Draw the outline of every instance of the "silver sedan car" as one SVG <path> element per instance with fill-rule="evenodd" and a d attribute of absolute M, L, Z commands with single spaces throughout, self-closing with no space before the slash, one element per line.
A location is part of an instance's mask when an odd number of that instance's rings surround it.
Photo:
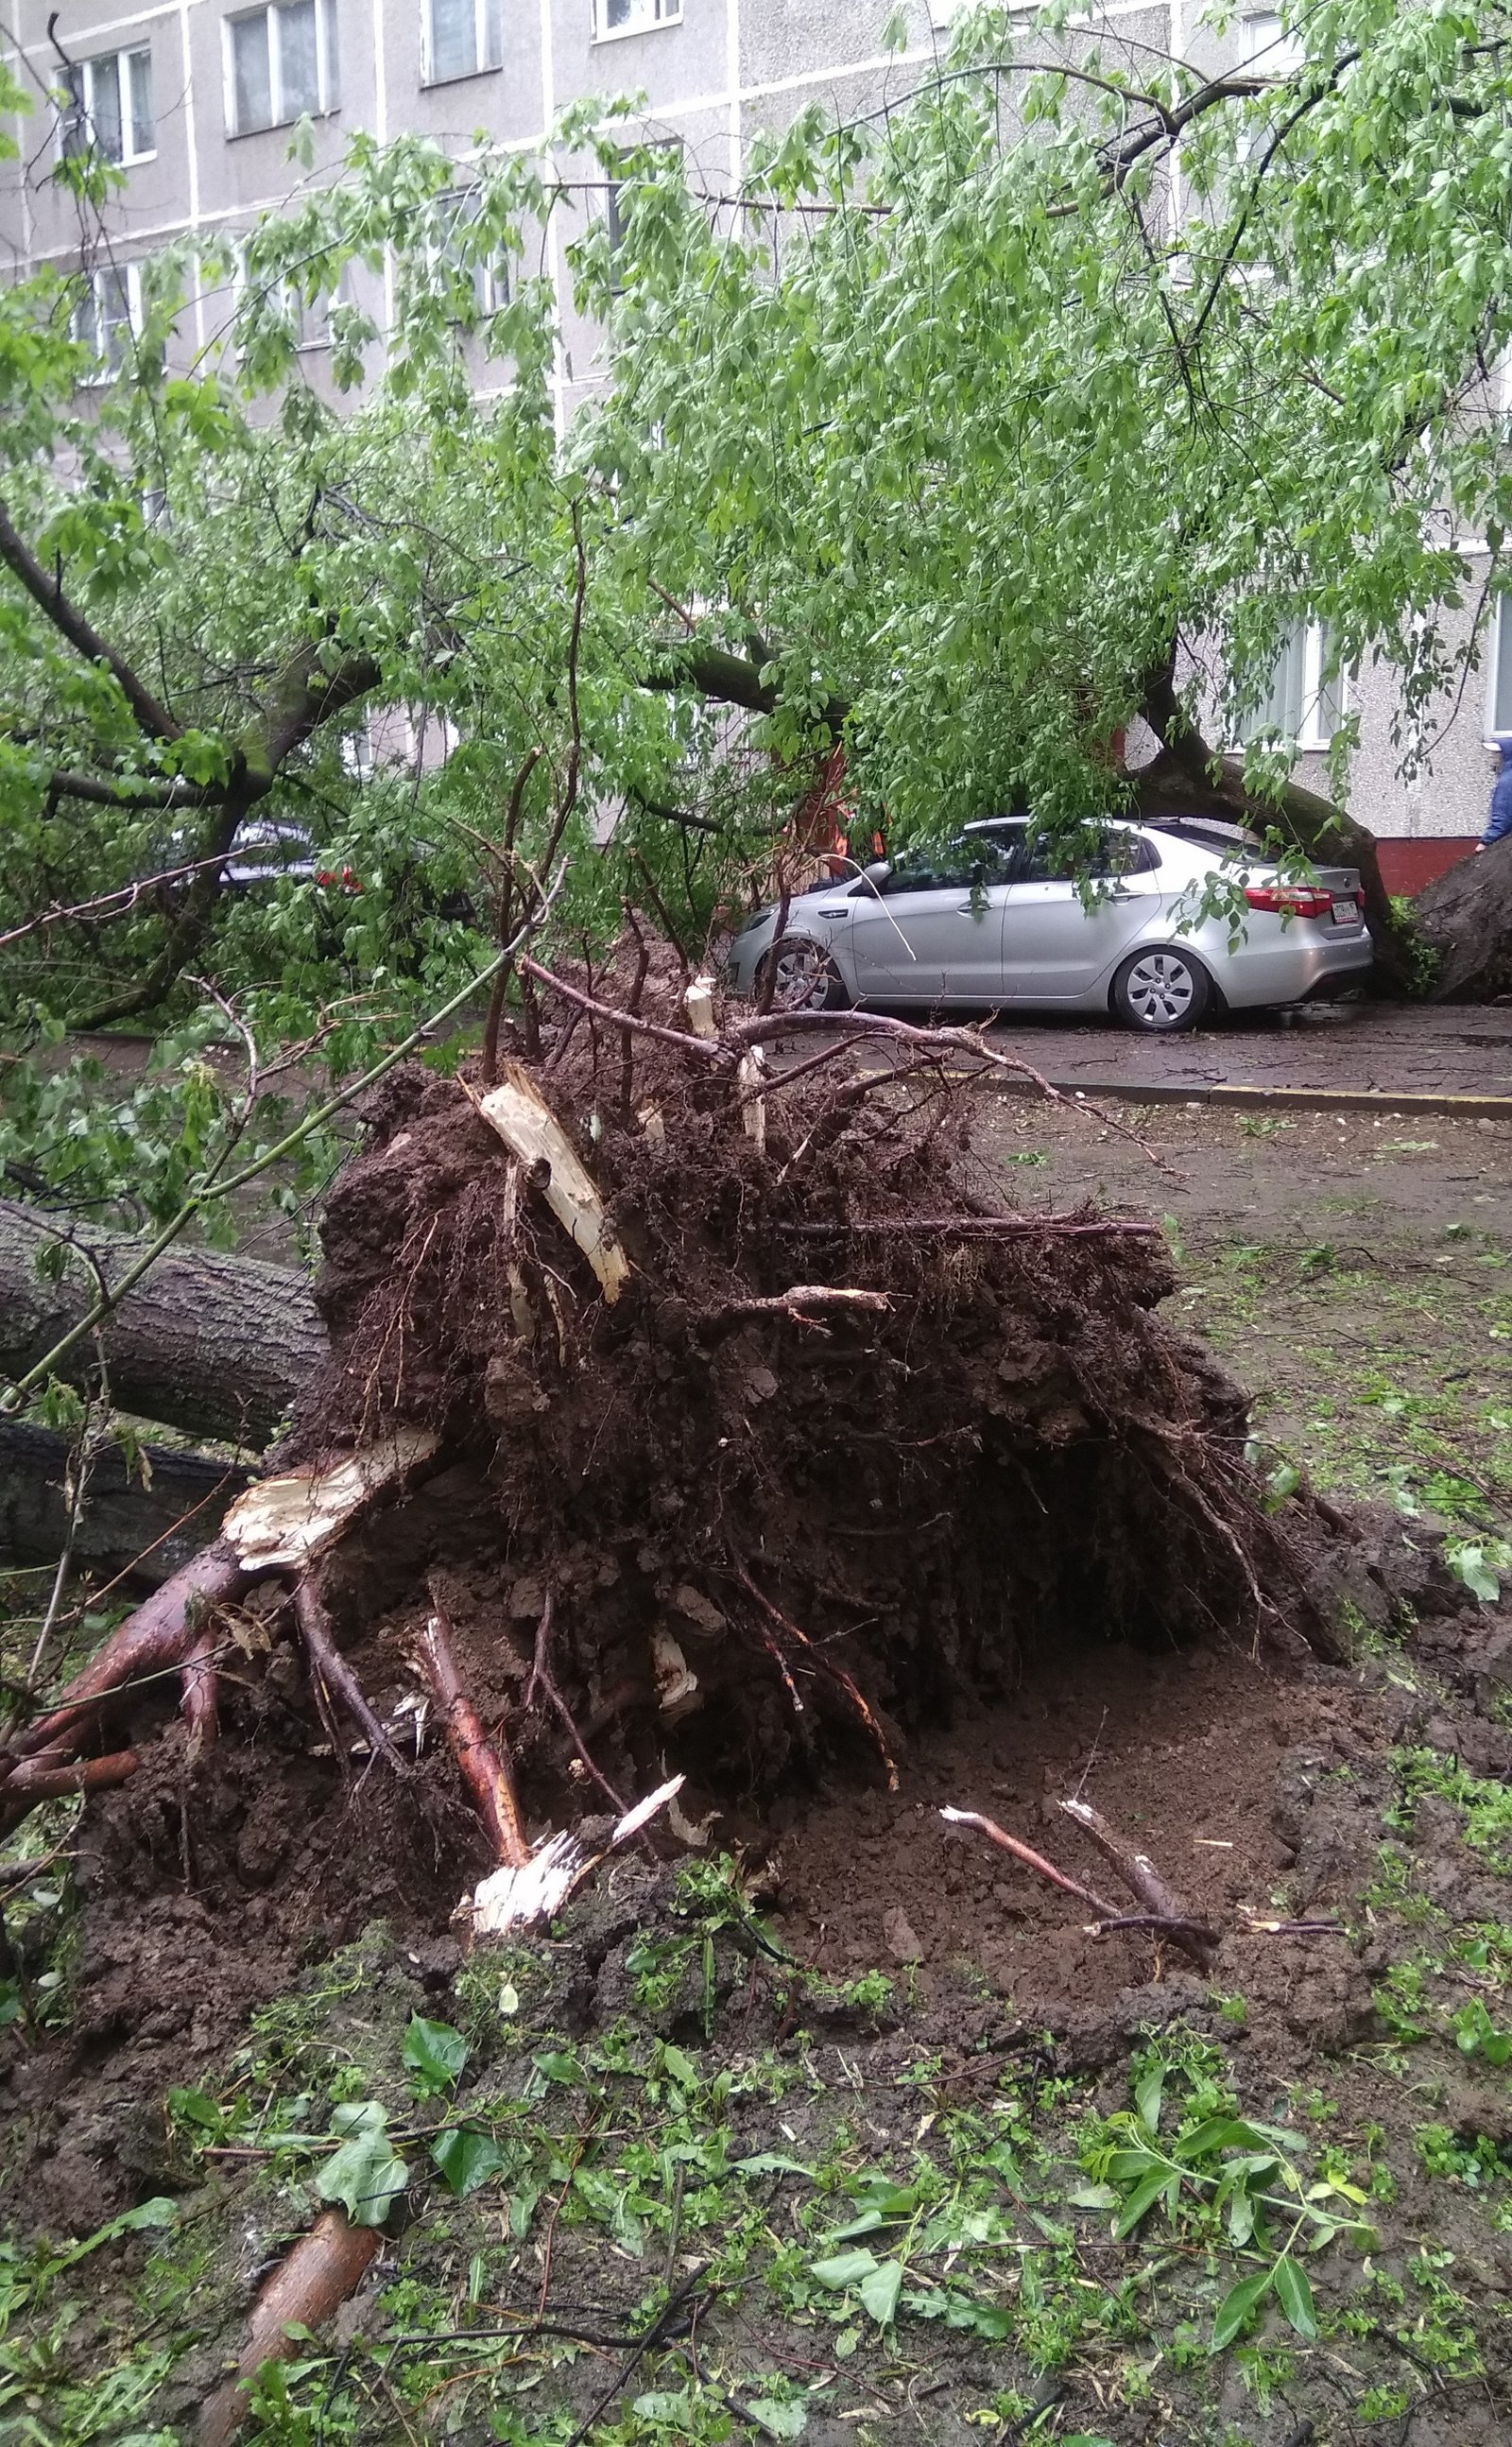
<path fill-rule="evenodd" d="M 1104 826 L 1079 873 L 1065 853 L 1040 846 L 1027 820 L 1006 819 L 972 825 L 947 849 L 908 855 L 792 898 L 782 944 L 774 945 L 778 911 L 769 907 L 747 922 L 728 946 L 725 972 L 731 991 L 755 996 L 776 959 L 775 1003 L 784 1009 L 885 1005 L 992 1005 L 1109 1015 L 1134 1029 L 1165 1034 L 1190 1028 L 1217 1009 L 1253 1009 L 1326 996 L 1363 980 L 1373 959 L 1357 870 L 1327 867 L 1305 883 L 1287 880 L 1241 830 L 1199 819 Z"/>

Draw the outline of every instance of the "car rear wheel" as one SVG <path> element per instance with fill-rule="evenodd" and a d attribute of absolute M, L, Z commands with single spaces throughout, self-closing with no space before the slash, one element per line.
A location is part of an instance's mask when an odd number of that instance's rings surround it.
<path fill-rule="evenodd" d="M 1152 947 L 1135 954 L 1120 967 L 1112 985 L 1113 1010 L 1126 1026 L 1146 1033 L 1175 1033 L 1194 1028 L 1205 1015 L 1214 995 L 1209 974 L 1191 954 L 1168 947 Z"/>
<path fill-rule="evenodd" d="M 831 960 L 819 945 L 807 939 L 788 938 L 764 955 L 757 973 L 757 993 L 762 995 L 774 958 L 776 966 L 776 982 L 772 996 L 772 1008 L 782 1011 L 847 1009 L 850 998 Z"/>

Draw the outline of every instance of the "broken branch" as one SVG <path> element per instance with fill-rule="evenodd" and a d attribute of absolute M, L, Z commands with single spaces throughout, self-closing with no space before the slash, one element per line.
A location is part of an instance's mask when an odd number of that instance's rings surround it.
<path fill-rule="evenodd" d="M 174 1670 L 181 1664 L 198 1637 L 206 1610 L 241 1593 L 254 1576 L 223 1538 L 202 1549 L 118 1626 L 89 1665 L 77 1676 L 49 1713 L 13 1737 L 10 1757 L 29 1758 L 43 1752 L 76 1747 L 77 1738 L 98 1716 L 104 1701 L 130 1683 Z"/>
<path fill-rule="evenodd" d="M 218 1679 L 216 1670 L 217 1641 L 212 1624 L 205 1622 L 180 1666 L 181 1696 L 179 1708 L 186 1725 L 190 1756 L 197 1758 L 204 1750 L 214 1746 L 218 1735 Z"/>
<path fill-rule="evenodd" d="M 1194 1921 L 1184 1904 L 1155 1868 L 1151 1861 L 1117 1833 L 1091 1805 L 1072 1797 L 1059 1801 L 1058 1808 L 1083 1829 L 1150 1913 L 1168 1925 L 1173 1941 L 1203 1969 L 1209 1967 L 1219 1942 L 1216 1932 Z M 1100 1917 L 1117 1918 L 1099 1906 Z"/>
<path fill-rule="evenodd" d="M 397 1775 L 407 1775 L 408 1766 L 371 1708 L 353 1671 L 342 1656 L 331 1634 L 329 1615 L 312 1581 L 307 1576 L 298 1583 L 293 1593 L 294 1612 L 312 1679 L 317 1678 L 362 1731 L 373 1755 L 382 1755 Z"/>
<path fill-rule="evenodd" d="M 1111 1907 L 1101 1901 L 1093 1891 L 1060 1870 L 1042 1855 L 1005 1831 L 994 1822 L 977 1812 L 964 1812 L 948 1806 L 940 1808 L 939 1814 L 947 1823 L 973 1827 L 996 1845 L 1062 1890 L 1089 1905 L 1100 1919 L 1116 1918 Z"/>
<path fill-rule="evenodd" d="M 203 2404 L 195 2432 L 195 2447 L 229 2447 L 250 2411 L 250 2388 L 262 2363 L 288 2359 L 296 2349 L 295 2336 L 321 2325 L 355 2289 L 384 2238 L 376 2227 L 354 2227 L 338 2209 L 325 2210 L 268 2279 L 255 2302 L 235 2371 Z"/>
<path fill-rule="evenodd" d="M 527 1868 L 531 1861 L 511 1774 L 502 1755 L 490 1741 L 463 1686 L 451 1647 L 449 1623 L 433 1580 L 428 1584 L 433 1610 L 420 1637 L 417 1657 L 441 1711 L 460 1772 L 470 1788 L 500 1861 L 516 1870 Z"/>
<path fill-rule="evenodd" d="M 701 1314 L 695 1322 L 701 1336 L 718 1335 L 747 1321 L 771 1316 L 786 1317 L 801 1324 L 813 1321 L 804 1314 L 816 1308 L 849 1309 L 876 1312 L 887 1310 L 891 1304 L 889 1296 L 880 1292 L 857 1288 L 799 1284 L 779 1295 L 728 1302 Z"/>

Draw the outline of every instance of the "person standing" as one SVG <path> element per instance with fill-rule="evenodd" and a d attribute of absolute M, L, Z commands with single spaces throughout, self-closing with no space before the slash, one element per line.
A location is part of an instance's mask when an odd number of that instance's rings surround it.
<path fill-rule="evenodd" d="M 1476 844 L 1476 855 L 1512 833 L 1512 740 L 1503 739 L 1498 743 L 1499 764 L 1493 787 L 1488 819 L 1481 840 Z"/>

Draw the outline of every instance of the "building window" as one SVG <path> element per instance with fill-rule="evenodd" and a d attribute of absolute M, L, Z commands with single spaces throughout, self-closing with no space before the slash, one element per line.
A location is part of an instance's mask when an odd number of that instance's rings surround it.
<path fill-rule="evenodd" d="M 94 153 L 114 164 L 128 165 L 151 157 L 155 151 L 150 47 L 104 54 L 65 67 L 61 81 L 64 94 L 59 122 L 60 153 L 65 160 Z"/>
<path fill-rule="evenodd" d="M 442 214 L 447 235 L 436 252 L 434 261 L 469 283 L 478 315 L 487 316 L 499 312 L 510 302 L 510 266 L 505 254 L 491 256 L 479 249 L 472 234 L 482 213 L 482 196 L 478 189 L 454 191 L 442 199 Z"/>
<path fill-rule="evenodd" d="M 135 264 L 101 266 L 81 275 L 85 286 L 72 315 L 72 337 L 86 353 L 90 367 L 81 379 L 89 384 L 104 384 L 123 371 L 132 338 L 141 324 L 141 266 Z"/>
<path fill-rule="evenodd" d="M 682 14 L 682 0 L 593 0 L 593 37 L 596 42 L 642 32 L 680 21 Z"/>
<path fill-rule="evenodd" d="M 1495 597 L 1488 666 L 1486 739 L 1490 742 L 1512 741 L 1512 611 L 1508 611 L 1512 598 L 1503 593 Z"/>
<path fill-rule="evenodd" d="M 331 111 L 337 105 L 333 0 L 276 0 L 276 4 L 227 20 L 228 124 L 232 135 L 241 135 Z"/>
<path fill-rule="evenodd" d="M 1279 80 L 1295 74 L 1303 64 L 1304 50 L 1300 37 L 1284 29 L 1280 16 L 1274 12 L 1257 12 L 1240 17 L 1238 29 L 1241 60 L 1262 76 Z"/>
<path fill-rule="evenodd" d="M 1328 749 L 1342 720 L 1342 685 L 1336 660 L 1331 654 L 1327 623 L 1306 620 L 1292 627 L 1274 667 L 1264 698 L 1243 722 L 1242 736 L 1245 741 L 1278 734 L 1294 743 L 1298 751 L 1313 752 Z"/>
<path fill-rule="evenodd" d="M 500 67 L 501 60 L 498 0 L 425 0 L 425 82 L 436 85 Z"/>

